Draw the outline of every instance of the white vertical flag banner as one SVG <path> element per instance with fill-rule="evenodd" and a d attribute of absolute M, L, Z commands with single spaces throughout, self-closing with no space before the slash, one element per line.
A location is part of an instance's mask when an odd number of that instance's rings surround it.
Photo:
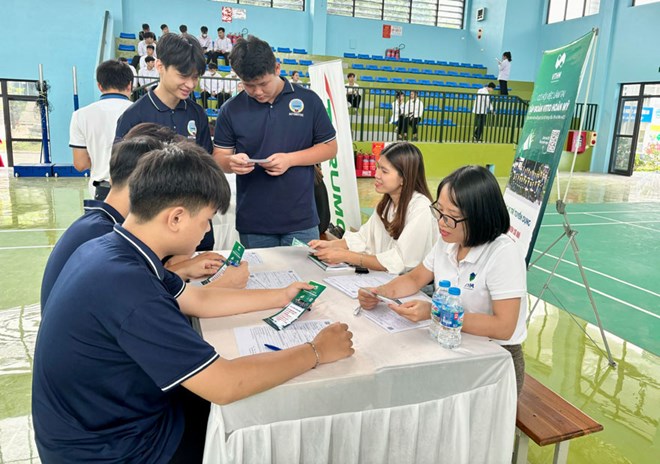
<path fill-rule="evenodd" d="M 328 114 L 337 133 L 338 152 L 334 159 L 322 163 L 325 184 L 328 192 L 332 223 L 346 230 L 357 229 L 361 226 L 361 218 L 354 161 L 352 137 L 347 104 L 345 86 L 343 78 L 343 69 L 341 60 L 336 60 L 316 63 L 309 67 L 311 89 L 318 94 L 326 107 Z"/>

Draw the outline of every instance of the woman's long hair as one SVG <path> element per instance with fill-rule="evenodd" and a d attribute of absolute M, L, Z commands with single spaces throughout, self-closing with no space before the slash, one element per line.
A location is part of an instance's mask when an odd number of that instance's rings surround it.
<path fill-rule="evenodd" d="M 391 223 L 387 217 L 391 207 L 395 207 L 389 194 L 385 194 L 377 205 L 376 210 L 390 236 L 397 240 L 403 231 L 405 224 L 407 209 L 414 192 L 418 192 L 433 201 L 427 184 L 422 154 L 416 146 L 407 142 L 398 142 L 389 146 L 381 153 L 381 157 L 385 157 L 392 165 L 403 179 L 403 183 L 397 209 Z"/>

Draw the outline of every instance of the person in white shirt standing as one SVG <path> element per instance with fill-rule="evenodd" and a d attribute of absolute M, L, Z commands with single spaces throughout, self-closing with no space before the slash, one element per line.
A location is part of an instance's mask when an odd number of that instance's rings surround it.
<path fill-rule="evenodd" d="M 154 86 L 158 83 L 159 75 L 158 71 L 155 67 L 155 59 L 151 56 L 147 56 L 145 59 L 145 66 L 140 68 L 138 75 L 139 77 L 139 86 L 146 87 L 150 88 Z"/>
<path fill-rule="evenodd" d="M 148 31 L 144 32 L 143 39 L 138 43 L 137 50 L 137 55 L 133 58 L 131 63 L 134 67 L 138 67 L 140 63 L 141 58 L 147 55 L 147 47 L 151 45 L 154 47 L 154 57 L 157 58 L 155 51 L 155 45 L 156 37 L 154 33 Z"/>
<path fill-rule="evenodd" d="M 140 57 L 139 69 L 146 68 L 146 61 L 145 61 L 147 57 L 153 57 L 155 61 L 155 46 L 153 45 L 148 45 L 147 48 L 147 54 Z"/>
<path fill-rule="evenodd" d="M 102 94 L 100 100 L 78 110 L 73 113 L 70 125 L 70 139 L 69 144 L 73 152 L 73 162 L 76 169 L 81 172 L 87 169 L 91 169 L 89 189 L 93 198 L 100 201 L 104 200 L 110 190 L 109 177 L 109 162 L 118 119 L 132 103 L 129 99 L 132 88 L 133 74 L 128 66 L 117 60 L 108 60 L 98 66 L 96 72 L 97 85 Z"/>
<path fill-rule="evenodd" d="M 475 128 L 473 138 L 474 142 L 480 142 L 482 137 L 484 127 L 488 113 L 493 111 L 493 107 L 489 95 L 495 88 L 495 84 L 491 82 L 478 90 L 472 112 L 475 114 Z"/>
<path fill-rule="evenodd" d="M 418 125 L 422 117 L 424 109 L 424 105 L 418 97 L 417 91 L 411 90 L 409 101 L 405 103 L 404 113 L 406 117 L 404 123 L 403 131 L 404 137 L 407 133 L 407 129 L 409 125 L 412 130 L 412 141 L 418 141 Z"/>
<path fill-rule="evenodd" d="M 425 176 L 424 162 L 421 152 L 415 145 L 405 142 L 397 142 L 387 147 L 380 155 L 375 178 L 375 190 L 383 195 L 369 220 L 356 232 L 346 232 L 341 240 L 313 240 L 308 244 L 317 250 L 316 255 L 319 259 L 331 263 L 344 262 L 361 267 L 396 274 L 404 273 L 418 266 L 432 249 L 439 236 L 437 224 L 430 210 L 432 199 Z"/>
<path fill-rule="evenodd" d="M 214 97 L 218 99 L 218 107 L 219 109 L 221 96 L 219 96 L 223 87 L 224 82 L 220 80 L 221 76 L 217 71 L 217 65 L 212 62 L 207 65 L 208 69 L 202 76 L 200 83 L 201 91 L 202 105 L 204 108 L 208 108 L 208 97 Z"/>
<path fill-rule="evenodd" d="M 498 60 L 498 67 L 499 71 L 498 78 L 500 86 L 500 95 L 508 95 L 508 80 L 510 75 L 511 63 L 512 59 L 510 51 L 505 51 L 502 56 L 502 60 Z"/>
<path fill-rule="evenodd" d="M 125 64 L 130 68 L 132 72 L 134 77 L 132 86 L 134 91 L 139 85 L 138 78 L 138 74 L 136 69 L 132 64 L 128 63 L 128 61 L 125 57 L 121 57 L 117 59 L 119 60 L 119 61 Z"/>
<path fill-rule="evenodd" d="M 232 50 L 233 46 L 231 40 L 225 36 L 225 30 L 222 26 L 217 29 L 218 37 L 214 43 L 213 49 L 213 53 L 211 55 L 210 61 L 217 63 L 218 57 L 223 55 L 225 65 L 229 66 L 229 56 Z"/>
<path fill-rule="evenodd" d="M 209 62 L 211 54 L 213 47 L 213 43 L 212 39 L 208 35 L 208 29 L 205 25 L 200 28 L 201 35 L 197 38 L 202 48 L 204 53 L 207 58 L 207 63 Z"/>

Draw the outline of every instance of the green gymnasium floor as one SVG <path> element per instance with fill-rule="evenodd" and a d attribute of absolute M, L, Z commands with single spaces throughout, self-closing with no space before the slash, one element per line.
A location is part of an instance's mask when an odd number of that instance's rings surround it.
<path fill-rule="evenodd" d="M 613 355 L 618 364 L 616 369 L 608 368 L 606 357 L 588 340 L 583 330 L 602 345 L 598 328 L 592 325 L 593 315 L 569 251 L 550 284 L 550 289 L 531 318 L 528 338 L 524 346 L 528 372 L 605 426 L 604 432 L 570 441 L 569 463 L 654 463 L 660 453 L 660 357 L 660 281 L 657 277 L 660 270 L 660 172 L 628 178 L 588 174 L 574 176 L 569 199 L 569 217 L 578 232 L 577 240 Z M 39 322 L 39 291 L 41 277 L 50 249 L 68 225 L 82 213 L 82 199 L 87 195 L 86 179 L 9 178 L 0 168 L 0 463 L 24 463 L 39 462 L 33 440 L 30 406 L 32 352 Z M 546 213 L 536 248 L 542 250 L 561 233 L 560 218 L 551 206 Z M 554 261 L 544 257 L 528 274 L 531 308 Z M 369 179 L 359 179 L 361 209 L 368 214 L 379 200 Z M 528 462 L 536 464 L 551 463 L 553 449 L 531 446 Z M 428 179 L 433 191 L 440 179 Z M 557 257 L 562 248 L 554 247 L 550 253 Z M 578 316 L 574 322 L 567 311 Z"/>

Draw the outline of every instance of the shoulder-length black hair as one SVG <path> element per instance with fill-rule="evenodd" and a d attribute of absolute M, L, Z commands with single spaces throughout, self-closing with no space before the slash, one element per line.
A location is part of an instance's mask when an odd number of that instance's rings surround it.
<path fill-rule="evenodd" d="M 395 240 L 399 238 L 404 228 L 405 224 L 407 209 L 414 192 L 418 192 L 425 196 L 432 202 L 432 198 L 426 180 L 423 158 L 420 150 L 413 144 L 406 142 L 398 142 L 389 146 L 381 153 L 381 157 L 385 157 L 392 165 L 403 179 L 403 183 L 397 209 L 391 223 L 387 218 L 390 208 L 394 206 L 390 194 L 385 194 L 377 205 L 376 210 L 387 231 Z"/>
<path fill-rule="evenodd" d="M 474 247 L 491 242 L 509 230 L 510 224 L 509 214 L 498 183 L 494 175 L 485 167 L 473 165 L 468 165 L 458 169 L 442 180 L 438 187 L 437 194 L 439 199 L 440 193 L 444 186 L 448 186 L 450 199 L 461 211 L 462 215 L 466 219 L 464 223 L 466 231 L 463 246 L 468 247 Z"/>

